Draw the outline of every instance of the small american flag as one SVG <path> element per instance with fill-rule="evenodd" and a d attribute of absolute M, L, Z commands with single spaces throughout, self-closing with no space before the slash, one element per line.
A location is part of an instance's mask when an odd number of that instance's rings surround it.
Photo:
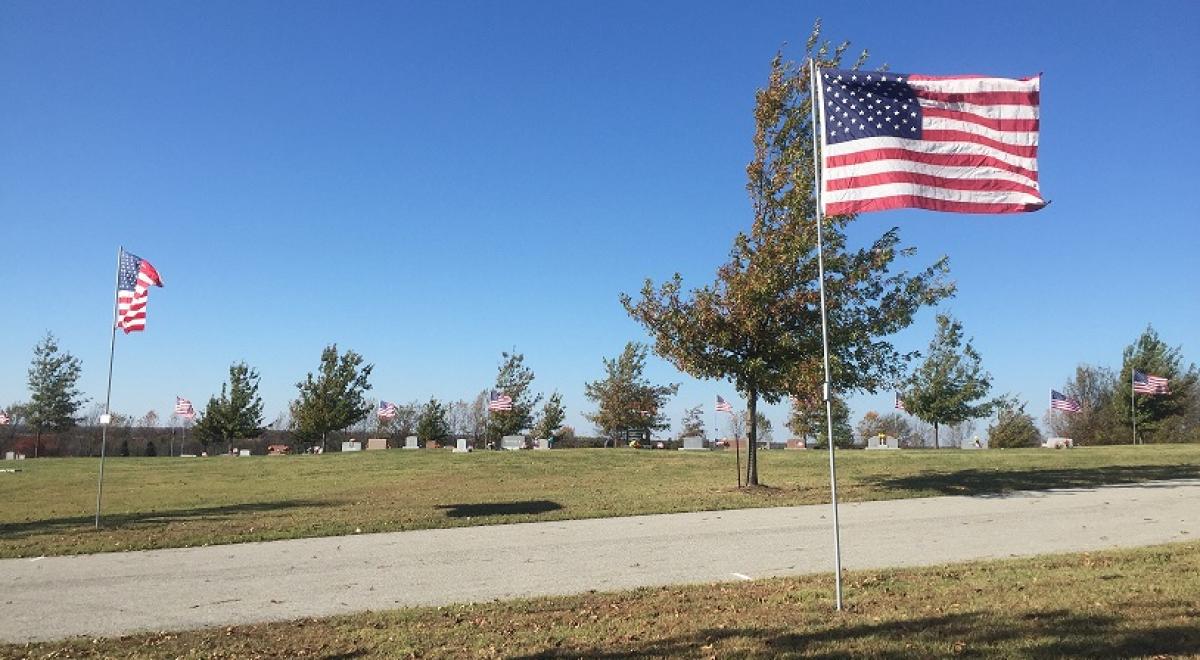
<path fill-rule="evenodd" d="M 718 395 L 716 398 L 715 409 L 716 412 L 733 413 L 733 409 L 730 403 Z"/>
<path fill-rule="evenodd" d="M 513 400 L 509 395 L 492 391 L 489 396 L 488 411 L 511 411 L 513 408 Z"/>
<path fill-rule="evenodd" d="M 1057 391 L 1052 389 L 1050 393 L 1050 408 L 1053 410 L 1059 410 L 1067 412 L 1077 413 L 1081 412 L 1082 408 L 1079 402 Z"/>
<path fill-rule="evenodd" d="M 1147 374 L 1138 370 L 1134 370 L 1132 387 L 1134 392 L 1139 393 L 1155 395 L 1161 394 L 1165 395 L 1170 393 L 1168 386 L 1168 379 L 1161 377 Z"/>
<path fill-rule="evenodd" d="M 897 392 L 895 395 L 895 400 L 894 407 L 899 410 L 907 412 L 907 410 L 903 401 Z"/>
<path fill-rule="evenodd" d="M 143 331 L 146 324 L 146 311 L 148 300 L 148 287 L 153 286 L 163 287 L 161 278 L 155 268 L 147 261 L 122 249 L 119 256 L 117 306 L 117 327 L 123 329 L 126 334 L 135 331 Z"/>
<path fill-rule="evenodd" d="M 0 425 L 7 425 L 12 421 L 6 412 L 0 411 Z"/>
<path fill-rule="evenodd" d="M 177 396 L 174 411 L 176 415 L 189 420 L 195 418 L 195 412 L 191 401 L 187 399 Z"/>
<path fill-rule="evenodd" d="M 378 419 L 387 420 L 394 419 L 399 412 L 395 403 L 385 401 L 381 401 L 377 413 Z"/>
<path fill-rule="evenodd" d="M 1045 205 L 1039 189 L 1037 157 L 1039 130 L 1040 76 L 1018 79 L 977 76 L 935 76 L 828 69 L 820 69 L 817 106 L 821 109 L 823 166 L 821 204 L 825 214 L 835 215 L 909 207 L 960 213 L 1006 213 L 1038 210 Z"/>

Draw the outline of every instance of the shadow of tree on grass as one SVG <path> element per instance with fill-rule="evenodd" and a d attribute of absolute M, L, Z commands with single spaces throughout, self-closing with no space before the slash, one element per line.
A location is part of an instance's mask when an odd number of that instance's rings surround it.
<path fill-rule="evenodd" d="M 1088 468 L 1010 470 L 967 469 L 950 472 L 931 472 L 895 477 L 882 476 L 862 478 L 865 484 L 887 489 L 922 491 L 930 490 L 949 495 L 994 495 L 1023 490 L 1039 490 L 1085 488 L 1113 485 L 1134 484 L 1157 481 L 1200 478 L 1200 465 L 1160 465 L 1156 466 L 1112 466 Z M 1163 487 L 1174 487 L 1174 484 L 1162 484 Z"/>
<path fill-rule="evenodd" d="M 563 509 L 562 505 L 556 502 L 545 500 L 529 500 L 525 501 L 482 503 L 465 503 L 446 505 L 440 505 L 436 508 L 446 510 L 446 517 L 453 518 L 532 514 L 539 514 Z"/>
<path fill-rule="evenodd" d="M 165 510 L 118 513 L 102 513 L 101 526 L 103 530 L 126 529 L 150 525 L 158 525 L 178 521 L 202 521 L 223 520 L 249 513 L 258 513 L 296 509 L 335 506 L 337 502 L 312 500 L 283 500 L 277 501 Z M 94 523 L 94 514 L 77 516 L 41 519 L 10 523 L 0 523 L 0 539 L 14 539 L 38 534 L 75 532 L 82 526 L 91 527 Z"/>
<path fill-rule="evenodd" d="M 615 659 L 657 657 L 731 656 L 757 658 L 793 657 L 834 658 L 865 656 L 878 658 L 1019 656 L 1024 657 L 1128 657 L 1153 655 L 1188 655 L 1200 652 L 1200 626 L 1168 624 L 1161 620 L 1150 626 L 1115 615 L 1088 615 L 1065 610 L 1053 610 L 1018 616 L 978 612 L 846 625 L 820 625 L 808 632 L 797 632 L 777 627 L 705 629 L 690 635 L 618 643 L 608 646 L 557 648 L 517 657 L 539 659 L 587 657 Z"/>

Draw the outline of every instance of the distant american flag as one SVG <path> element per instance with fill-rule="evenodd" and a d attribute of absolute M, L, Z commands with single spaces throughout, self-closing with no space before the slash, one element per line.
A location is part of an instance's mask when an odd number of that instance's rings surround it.
<path fill-rule="evenodd" d="M 397 416 L 398 412 L 397 406 L 393 402 L 381 401 L 378 408 L 377 415 L 380 419 L 387 420 L 393 419 Z"/>
<path fill-rule="evenodd" d="M 492 391 L 489 396 L 488 411 L 511 411 L 513 408 L 513 400 L 509 395 Z"/>
<path fill-rule="evenodd" d="M 822 208 L 827 215 L 834 215 L 908 207 L 963 213 L 1002 213 L 1038 210 L 1045 205 L 1038 184 L 1039 91 L 1040 77 L 1017 79 L 976 76 L 935 76 L 828 69 L 819 69 L 818 101 L 822 119 Z"/>
<path fill-rule="evenodd" d="M 193 419 L 195 416 L 195 412 L 191 401 L 187 399 L 177 396 L 174 410 L 175 414 L 186 419 Z"/>
<path fill-rule="evenodd" d="M 1147 374 L 1138 370 L 1133 370 L 1133 392 L 1153 395 L 1162 394 L 1170 394 L 1168 386 L 1168 380 L 1169 379 Z"/>
<path fill-rule="evenodd" d="M 733 413 L 733 409 L 730 403 L 718 395 L 716 398 L 715 409 L 716 412 Z"/>
<path fill-rule="evenodd" d="M 895 403 L 894 405 L 895 409 L 901 410 L 907 412 L 905 405 L 898 393 L 895 393 Z"/>
<path fill-rule="evenodd" d="M 6 412 L 0 411 L 0 425 L 7 425 L 12 421 Z"/>
<path fill-rule="evenodd" d="M 1057 391 L 1052 389 L 1050 393 L 1050 408 L 1053 410 L 1058 410 L 1075 413 L 1081 412 L 1082 408 L 1079 402 Z"/>
<path fill-rule="evenodd" d="M 146 323 L 146 311 L 148 300 L 148 287 L 153 286 L 163 287 L 161 278 L 154 267 L 147 261 L 121 249 L 119 261 L 117 304 L 117 327 L 123 329 L 125 333 L 144 330 Z"/>

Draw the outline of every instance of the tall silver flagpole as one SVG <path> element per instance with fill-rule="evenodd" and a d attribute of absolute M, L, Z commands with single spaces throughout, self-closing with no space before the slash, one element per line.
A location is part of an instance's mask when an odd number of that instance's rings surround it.
<path fill-rule="evenodd" d="M 814 189 L 818 251 L 819 284 L 822 328 L 824 373 L 823 394 L 826 409 L 831 497 L 834 540 L 835 597 L 837 611 L 843 610 L 842 597 L 840 531 L 838 508 L 835 451 L 833 436 L 832 409 L 828 330 L 824 281 L 823 250 L 823 215 L 821 203 L 821 183 L 818 148 L 819 142 L 818 106 L 821 98 L 820 85 L 817 79 L 818 68 L 813 57 L 809 57 L 810 77 L 810 107 L 813 137 Z"/>
<path fill-rule="evenodd" d="M 102 441 L 95 516 L 95 528 L 99 529 L 104 473 L 107 429 L 111 420 L 110 415 L 110 408 L 113 361 L 115 350 L 115 337 L 118 314 L 118 296 L 120 273 L 120 259 L 123 252 L 123 246 L 120 246 L 118 252 L 114 288 L 114 304 L 110 343 L 110 355 L 104 415 L 101 419 L 102 433 Z"/>
<path fill-rule="evenodd" d="M 1136 429 L 1136 408 L 1134 386 L 1134 370 L 1131 366 L 1131 419 L 1133 430 L 1133 444 L 1138 444 Z"/>

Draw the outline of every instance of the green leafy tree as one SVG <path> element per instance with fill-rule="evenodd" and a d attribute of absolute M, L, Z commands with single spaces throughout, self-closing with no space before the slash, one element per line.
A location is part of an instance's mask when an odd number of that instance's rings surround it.
<path fill-rule="evenodd" d="M 988 430 L 989 437 L 987 445 L 991 448 L 1013 448 L 1036 447 L 1041 443 L 1041 435 L 1034 423 L 1033 417 L 1025 411 L 1025 403 L 1014 400 L 1003 400 L 997 403 L 997 418 Z"/>
<path fill-rule="evenodd" d="M 598 431 L 615 445 L 625 430 L 665 430 L 671 425 L 663 410 L 665 403 L 678 391 L 678 384 L 654 385 L 644 375 L 648 346 L 635 342 L 628 342 L 620 356 L 614 359 L 602 359 L 606 374 L 603 379 L 585 384 L 585 396 L 597 404 L 597 411 L 583 415 L 595 425 Z"/>
<path fill-rule="evenodd" d="M 152 441 L 147 441 L 144 453 L 145 457 L 157 457 L 157 449 L 156 444 Z"/>
<path fill-rule="evenodd" d="M 913 434 L 912 427 L 900 413 L 889 413 L 882 415 L 874 411 L 868 411 L 863 417 L 857 426 L 857 433 L 860 440 L 865 443 L 869 438 L 882 434 L 892 437 L 905 444 L 910 444 Z"/>
<path fill-rule="evenodd" d="M 493 441 L 497 441 L 504 436 L 517 434 L 531 427 L 533 422 L 533 412 L 542 398 L 541 393 L 532 393 L 531 386 L 535 377 L 533 370 L 524 364 L 524 354 L 513 352 L 503 352 L 495 384 L 496 391 L 512 398 L 512 409 L 504 411 L 491 411 L 488 420 L 488 438 Z"/>
<path fill-rule="evenodd" d="M 329 432 L 345 429 L 365 419 L 371 414 L 373 406 L 366 398 L 365 392 L 372 388 L 368 380 L 374 365 L 364 363 L 364 358 L 350 349 L 340 356 L 335 343 L 326 347 L 322 352 L 319 371 L 315 376 L 310 372 L 303 381 L 296 384 L 300 394 L 292 405 L 291 410 L 297 437 L 308 442 L 319 438 L 324 449 L 329 450 L 327 445 Z"/>
<path fill-rule="evenodd" d="M 983 370 L 981 356 L 968 339 L 964 344 L 961 322 L 940 313 L 937 317 L 937 330 L 924 361 L 908 379 L 906 390 L 901 397 L 908 413 L 934 426 L 934 446 L 939 448 L 939 429 L 941 425 L 954 425 L 968 420 L 989 416 L 994 406 L 994 401 L 985 400 L 991 388 L 991 376 Z"/>
<path fill-rule="evenodd" d="M 1133 369 L 1168 379 L 1169 394 L 1136 394 L 1137 437 L 1140 442 L 1153 443 L 1187 441 L 1193 437 L 1185 421 L 1194 398 L 1200 395 L 1197 386 L 1200 375 L 1195 364 L 1184 366 L 1181 347 L 1172 348 L 1163 341 L 1152 327 L 1148 326 L 1133 344 L 1123 350 L 1123 364 L 1111 405 L 1114 415 L 1122 418 L 1126 436 L 1132 438 L 1130 409 L 1132 388 L 1131 379 Z"/>
<path fill-rule="evenodd" d="M 623 294 L 623 306 L 654 336 L 654 351 L 694 377 L 730 380 L 747 400 L 752 421 L 760 399 L 774 404 L 787 395 L 812 396 L 822 389 L 822 344 L 813 173 L 808 69 L 775 56 L 766 86 L 756 94 L 754 156 L 747 168 L 753 222 L 749 233 L 736 235 L 728 262 L 719 269 L 714 283 L 686 294 L 679 274 L 656 288 L 648 279 L 637 302 Z M 825 256 L 830 358 L 834 390 L 841 392 L 873 392 L 900 377 L 910 356 L 901 355 L 886 338 L 911 323 L 915 312 L 952 294 L 954 286 L 943 278 L 949 269 L 944 258 L 914 275 L 897 271 L 896 257 L 913 255 L 913 250 L 902 247 L 897 228 L 890 229 L 864 249 L 849 249 L 845 230 L 855 216 L 825 218 Z M 839 66 L 847 44 L 834 47 L 819 43 L 819 24 L 808 39 L 807 52 L 823 66 Z M 746 475 L 749 486 L 759 483 L 756 447 L 757 425 L 751 425 Z"/>
<path fill-rule="evenodd" d="M 215 443 L 224 443 L 227 452 L 233 440 L 259 437 L 263 431 L 262 401 L 258 393 L 260 378 L 258 372 L 242 362 L 232 364 L 229 371 L 229 381 L 222 385 L 221 395 L 210 398 L 206 407 L 199 415 L 195 424 L 193 437 L 206 447 Z"/>
<path fill-rule="evenodd" d="M 1075 376 L 1063 386 L 1061 391 L 1067 396 L 1080 403 L 1081 411 L 1077 413 L 1056 411 L 1050 411 L 1047 416 L 1047 425 L 1055 436 L 1070 438 L 1078 445 L 1108 445 L 1129 442 L 1128 400 L 1126 399 L 1122 416 L 1122 406 L 1114 405 L 1117 395 L 1116 376 L 1110 369 L 1081 363 L 1076 369 Z"/>
<path fill-rule="evenodd" d="M 804 440 L 806 444 L 819 448 L 827 448 L 827 418 L 824 403 L 817 398 L 805 398 L 793 399 L 791 411 L 787 425 L 794 437 Z M 836 447 L 848 448 L 854 445 L 854 434 L 850 424 L 850 410 L 844 400 L 835 396 L 831 402 L 833 426 L 833 436 Z"/>
<path fill-rule="evenodd" d="M 35 429 L 34 456 L 38 456 L 43 432 L 62 432 L 77 425 L 77 414 L 86 400 L 76 385 L 82 372 L 80 360 L 68 352 L 61 351 L 57 339 L 49 332 L 35 348 L 33 358 L 28 373 L 28 384 L 30 399 L 24 409 L 26 423 Z"/>
<path fill-rule="evenodd" d="M 424 442 L 426 447 L 430 447 L 434 443 L 443 443 L 450 434 L 446 408 L 436 398 L 432 398 L 422 407 L 417 419 L 416 434 L 419 440 Z"/>
<path fill-rule="evenodd" d="M 702 405 L 697 405 L 686 410 L 683 417 L 679 437 L 681 438 L 694 436 L 705 437 L 706 433 L 705 423 L 703 418 L 704 410 Z"/>
<path fill-rule="evenodd" d="M 535 437 L 555 440 L 565 420 L 565 409 L 562 403 L 562 395 L 555 391 L 544 404 L 534 428 Z"/>

